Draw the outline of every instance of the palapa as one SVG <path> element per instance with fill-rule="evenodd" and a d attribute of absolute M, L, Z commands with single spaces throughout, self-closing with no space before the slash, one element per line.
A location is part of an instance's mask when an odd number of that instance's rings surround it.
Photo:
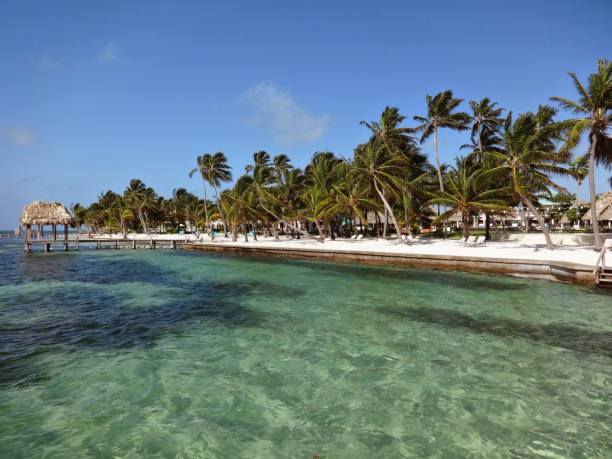
<path fill-rule="evenodd" d="M 20 224 L 25 225 L 74 225 L 74 219 L 66 207 L 62 204 L 58 202 L 47 202 L 35 201 L 25 207 L 20 219 Z"/>

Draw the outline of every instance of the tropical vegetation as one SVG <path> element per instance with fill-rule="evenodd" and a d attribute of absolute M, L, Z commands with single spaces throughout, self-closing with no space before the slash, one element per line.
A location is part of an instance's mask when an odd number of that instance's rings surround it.
<path fill-rule="evenodd" d="M 251 162 L 229 187 L 233 170 L 224 152 L 205 153 L 197 157 L 189 176 L 201 178 L 203 190 L 201 197 L 183 188 L 176 188 L 167 199 L 137 179 L 131 180 L 123 192 L 104 191 L 89 208 L 75 203 L 73 210 L 77 226 L 87 225 L 90 231 L 112 231 L 126 234 L 130 231 L 190 231 L 214 234 L 221 230 L 234 240 L 262 235 L 277 238 L 282 233 L 295 237 L 336 238 L 360 234 L 379 237 L 396 237 L 421 231 L 439 232 L 444 222 L 459 221 L 463 237 L 469 237 L 473 217 L 485 214 L 487 235 L 495 217 L 512 215 L 518 207 L 525 216 L 527 211 L 536 219 L 550 250 L 554 247 L 549 232 L 549 218 L 560 218 L 559 209 L 580 219 L 577 194 L 572 196 L 556 182 L 562 174 L 574 178 L 578 186 L 588 177 L 591 213 L 595 207 L 595 165 L 612 166 L 612 141 L 610 137 L 612 118 L 612 63 L 601 59 L 595 72 L 583 84 L 574 73 L 569 73 L 579 97 L 576 101 L 559 96 L 551 98 L 564 110 L 570 110 L 576 117 L 567 119 L 552 106 L 541 105 L 532 111 L 515 115 L 488 98 L 469 101 L 469 113 L 460 109 L 463 101 L 448 90 L 426 97 L 426 115 L 412 117 L 417 125 L 411 125 L 397 107 L 386 106 L 377 120 L 360 122 L 364 129 L 364 142 L 356 145 L 351 155 L 343 157 L 329 151 L 315 152 L 305 168 L 299 168 L 284 154 L 271 155 L 265 151 L 254 152 Z M 461 147 L 452 166 L 440 162 L 438 137 L 443 129 L 465 131 L 469 142 Z M 421 145 L 433 136 L 433 165 L 428 160 Z M 555 212 L 543 212 L 544 203 L 564 202 Z M 583 143 L 588 142 L 586 153 L 571 156 Z M 590 220 L 599 246 L 597 218 Z"/>

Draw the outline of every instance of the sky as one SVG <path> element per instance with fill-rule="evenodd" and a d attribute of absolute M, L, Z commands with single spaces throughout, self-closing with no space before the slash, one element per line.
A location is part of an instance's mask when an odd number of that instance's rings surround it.
<path fill-rule="evenodd" d="M 567 71 L 575 71 L 582 80 L 595 70 L 598 58 L 612 58 L 612 39 L 609 26 L 612 4 L 609 0 L 422 2 L 323 1 L 131 2 L 39 2 L 16 0 L 3 2 L 0 28 L 0 229 L 15 228 L 22 208 L 34 199 L 89 204 L 107 189 L 122 193 L 131 178 L 139 178 L 166 197 L 178 186 L 202 195 L 201 181 L 187 177 L 200 153 L 225 151 L 237 178 L 257 150 L 288 154 L 296 166 L 304 166 L 315 151 L 330 150 L 343 157 L 351 157 L 354 146 L 368 139 L 368 131 L 358 122 L 377 119 L 386 105 L 397 106 L 407 118 L 406 126 L 415 125 L 411 117 L 426 114 L 424 96 L 451 88 L 468 111 L 467 101 L 488 97 L 515 113 L 534 110 L 554 95 L 576 98 Z M 445 163 L 460 155 L 458 147 L 469 141 L 469 134 L 444 131 L 440 134 L 440 156 Z M 607 191 L 610 171 L 597 170 L 597 192 Z M 427 141 L 422 147 L 433 161 L 433 145 Z M 573 192 L 576 184 L 566 178 L 558 181 Z M 587 184 L 583 184 L 580 196 L 587 197 Z"/>

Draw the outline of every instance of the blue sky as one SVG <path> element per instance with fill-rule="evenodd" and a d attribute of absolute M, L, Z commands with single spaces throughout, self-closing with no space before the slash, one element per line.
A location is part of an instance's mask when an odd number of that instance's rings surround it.
<path fill-rule="evenodd" d="M 89 204 L 106 188 L 121 192 L 131 178 L 140 178 L 166 196 L 177 186 L 201 193 L 199 182 L 186 177 L 198 154 L 223 150 L 239 176 L 255 150 L 289 154 L 296 165 L 303 166 L 315 151 L 327 149 L 349 157 L 354 146 L 368 137 L 358 121 L 376 119 L 386 105 L 396 105 L 408 117 L 425 112 L 424 97 L 449 88 L 466 101 L 488 96 L 514 112 L 532 110 L 553 95 L 575 96 L 566 71 L 575 71 L 582 79 L 595 69 L 597 58 L 611 58 L 612 42 L 609 30 L 612 3 L 608 1 L 556 1 L 391 2 L 257 2 L 61 2 L 5 1 L 0 18 L 0 184 L 0 228 L 14 228 L 23 205 L 35 199 Z M 440 148 L 443 161 L 451 161 L 469 135 L 442 131 Z M 598 191 L 606 191 L 609 170 L 597 172 Z M 433 146 L 427 142 L 422 149 L 431 156 Z M 574 183 L 561 180 L 573 191 Z"/>

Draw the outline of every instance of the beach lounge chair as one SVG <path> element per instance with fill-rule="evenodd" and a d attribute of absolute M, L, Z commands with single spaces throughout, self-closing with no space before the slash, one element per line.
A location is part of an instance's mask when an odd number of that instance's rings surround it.
<path fill-rule="evenodd" d="M 359 242 L 363 240 L 364 236 L 365 235 L 361 234 L 360 235 L 359 234 L 355 240 L 357 242 Z"/>
<path fill-rule="evenodd" d="M 464 241 L 464 245 L 467 246 L 473 246 L 475 245 L 478 238 L 476 237 L 478 236 L 470 236 Z"/>
<path fill-rule="evenodd" d="M 485 236 L 479 236 L 476 240 L 474 245 L 477 246 L 485 246 L 486 244 L 486 240 Z"/>
<path fill-rule="evenodd" d="M 352 235 L 349 239 L 348 241 L 351 243 L 356 241 L 357 237 L 357 235 Z"/>

